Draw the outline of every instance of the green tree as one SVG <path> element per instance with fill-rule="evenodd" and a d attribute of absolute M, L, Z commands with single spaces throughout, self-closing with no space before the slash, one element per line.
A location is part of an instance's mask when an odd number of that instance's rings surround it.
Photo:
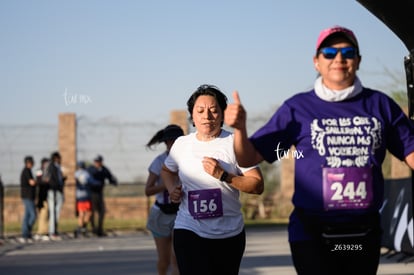
<path fill-rule="evenodd" d="M 385 67 L 383 68 L 384 72 L 383 73 L 389 81 L 386 88 L 389 92 L 390 97 L 394 99 L 398 105 L 406 111 L 408 107 L 408 99 L 406 82 L 405 75 L 397 72 L 394 72 Z M 382 167 L 384 178 L 391 178 L 391 155 L 387 150 L 387 153 L 383 163 Z"/>
<path fill-rule="evenodd" d="M 392 71 L 385 67 L 383 68 L 384 72 L 383 73 L 389 81 L 387 85 L 386 90 L 389 91 L 390 96 L 404 109 L 408 107 L 408 99 L 406 82 L 405 75 L 398 72 Z"/>

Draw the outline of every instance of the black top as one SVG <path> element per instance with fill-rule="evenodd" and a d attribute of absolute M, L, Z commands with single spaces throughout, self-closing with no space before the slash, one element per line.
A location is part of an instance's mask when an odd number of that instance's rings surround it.
<path fill-rule="evenodd" d="M 29 180 L 32 179 L 33 179 L 32 170 L 26 167 L 22 170 L 20 182 L 21 182 L 21 198 L 25 199 L 29 199 L 34 200 L 35 198 L 36 191 L 36 187 L 29 184 Z"/>
<path fill-rule="evenodd" d="M 42 174 L 37 176 L 36 177 L 36 183 L 39 189 L 38 193 L 38 197 L 37 206 L 40 210 L 43 206 L 43 202 L 46 201 L 47 201 L 47 194 L 49 186 L 47 182 L 44 181 L 43 176 L 43 172 L 42 170 Z"/>
<path fill-rule="evenodd" d="M 50 163 L 46 171 L 46 175 L 45 176 L 46 180 L 44 181 L 48 182 L 49 186 L 49 190 L 55 190 L 63 192 L 65 177 L 64 178 L 60 169 L 60 166 L 52 162 L 53 163 Z"/>
<path fill-rule="evenodd" d="M 97 193 L 98 193 L 102 192 L 104 187 L 105 182 L 106 178 L 110 183 L 110 184 L 117 185 L 117 180 L 111 173 L 109 169 L 104 166 L 102 166 L 99 170 L 98 168 L 94 166 L 89 166 L 88 171 L 93 178 L 99 182 L 99 184 L 91 186 L 91 191 Z"/>

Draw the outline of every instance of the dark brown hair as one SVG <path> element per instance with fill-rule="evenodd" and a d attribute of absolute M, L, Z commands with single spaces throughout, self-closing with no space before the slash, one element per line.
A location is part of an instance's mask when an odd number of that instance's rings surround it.
<path fill-rule="evenodd" d="M 180 136 L 184 135 L 184 133 L 183 129 L 179 126 L 174 124 L 171 124 L 158 131 L 157 132 L 150 140 L 146 145 L 146 147 L 150 148 L 154 145 L 169 140 L 174 140 Z"/>
<path fill-rule="evenodd" d="M 202 95 L 206 95 L 211 96 L 215 98 L 224 116 L 224 110 L 226 109 L 227 105 L 227 98 L 216 86 L 204 84 L 204 85 L 199 86 L 195 92 L 191 95 L 187 102 L 187 106 L 190 117 L 189 118 L 190 122 L 192 122 L 194 127 L 193 119 L 192 115 L 195 103 L 198 97 Z M 223 122 L 222 120 L 221 126 L 223 126 Z"/>

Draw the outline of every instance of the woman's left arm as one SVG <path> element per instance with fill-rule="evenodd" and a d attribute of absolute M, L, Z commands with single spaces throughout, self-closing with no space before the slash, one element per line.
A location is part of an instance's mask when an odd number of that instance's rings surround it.
<path fill-rule="evenodd" d="M 411 152 L 410 154 L 406 156 L 405 161 L 409 167 L 413 170 L 414 170 L 414 152 Z"/>
<path fill-rule="evenodd" d="M 237 175 L 226 172 L 220 165 L 216 159 L 208 157 L 204 157 L 202 162 L 204 170 L 209 174 L 214 177 L 226 183 L 243 192 L 254 194 L 259 194 L 263 193 L 264 189 L 264 182 L 262 174 L 260 168 L 258 167 L 253 168 L 243 173 L 243 175 Z"/>
<path fill-rule="evenodd" d="M 230 174 L 226 177 L 225 182 L 237 189 L 243 192 L 254 194 L 262 194 L 264 190 L 264 182 L 262 174 L 260 168 L 256 167 L 247 171 L 240 176 L 236 175 Z"/>

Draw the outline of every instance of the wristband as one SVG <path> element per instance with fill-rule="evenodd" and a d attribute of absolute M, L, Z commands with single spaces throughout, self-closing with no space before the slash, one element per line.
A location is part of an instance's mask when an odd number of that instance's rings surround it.
<path fill-rule="evenodd" d="M 226 182 L 227 176 L 228 178 L 228 173 L 225 171 L 224 171 L 221 176 L 220 179 L 220 181 L 225 182 Z"/>

